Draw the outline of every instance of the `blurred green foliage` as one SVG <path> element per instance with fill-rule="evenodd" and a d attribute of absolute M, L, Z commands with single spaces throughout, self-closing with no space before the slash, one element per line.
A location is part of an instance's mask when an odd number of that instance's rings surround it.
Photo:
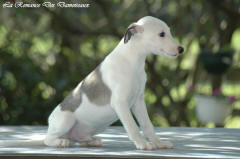
<path fill-rule="evenodd" d="M 195 116 L 195 104 L 194 99 L 187 89 L 188 85 L 193 84 L 199 89 L 195 91 L 210 95 L 211 88 L 210 78 L 199 63 L 199 52 L 203 49 L 217 51 L 227 45 L 231 46 L 235 51 L 232 67 L 224 77 L 222 85 L 223 92 L 227 95 L 234 95 L 240 98 L 240 78 L 239 74 L 240 68 L 240 1 L 234 0 L 211 1 L 189 0 L 174 1 L 160 0 L 121 0 L 107 1 L 103 0 L 95 1 L 73 1 L 68 2 L 90 3 L 90 8 L 81 9 L 43 8 L 34 9 L 12 8 L 2 8 L 2 1 L 0 9 L 0 125 L 14 125 L 27 124 L 36 125 L 47 124 L 48 115 L 81 80 L 101 62 L 104 58 L 120 41 L 126 28 L 133 22 L 144 16 L 149 15 L 157 17 L 165 21 L 170 27 L 174 37 L 184 45 L 186 51 L 183 55 L 175 59 L 151 55 L 147 57 L 146 68 L 148 79 L 145 95 L 149 113 L 154 125 L 159 126 L 215 126 L 212 124 L 202 125 Z M 234 109 L 232 115 L 227 118 L 225 127 L 240 127 L 240 100 L 233 105 Z M 25 2 L 44 2 L 39 0 Z"/>

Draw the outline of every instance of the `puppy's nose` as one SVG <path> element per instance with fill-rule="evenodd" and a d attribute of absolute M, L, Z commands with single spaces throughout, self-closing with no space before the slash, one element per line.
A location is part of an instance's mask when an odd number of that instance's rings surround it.
<path fill-rule="evenodd" d="M 178 48 L 178 53 L 181 54 L 184 52 L 184 48 L 180 46 Z"/>

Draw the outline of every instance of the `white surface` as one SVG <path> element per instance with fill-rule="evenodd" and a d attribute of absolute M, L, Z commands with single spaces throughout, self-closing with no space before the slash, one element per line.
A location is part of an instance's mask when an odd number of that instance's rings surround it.
<path fill-rule="evenodd" d="M 129 158 L 133 157 L 144 158 L 161 158 L 159 157 L 168 158 L 219 158 L 240 158 L 240 129 L 228 129 L 218 128 L 214 129 L 200 128 L 156 128 L 155 130 L 160 138 L 165 141 L 171 141 L 174 145 L 174 149 L 149 151 L 136 150 L 134 145 L 128 138 L 123 128 L 121 127 L 110 127 L 109 129 L 96 136 L 103 139 L 103 147 L 99 148 L 80 147 L 62 148 L 55 148 L 42 146 L 30 147 L 0 147 L 0 158 L 5 155 L 15 155 L 50 156 L 49 158 L 60 155 L 69 156 L 95 156 L 95 157 L 99 156 L 124 157 Z M 34 139 L 38 140 L 45 137 L 44 136 L 47 127 L 33 127 L 29 126 L 15 127 L 9 126 L 11 127 L 0 127 L 0 140 L 19 140 Z"/>
<path fill-rule="evenodd" d="M 232 107 L 229 101 L 225 99 L 217 99 L 211 96 L 195 95 L 196 101 L 197 101 L 196 108 L 197 115 L 199 119 L 202 123 L 207 123 L 212 122 L 216 124 L 223 124 L 227 116 L 231 113 L 232 109 Z"/>

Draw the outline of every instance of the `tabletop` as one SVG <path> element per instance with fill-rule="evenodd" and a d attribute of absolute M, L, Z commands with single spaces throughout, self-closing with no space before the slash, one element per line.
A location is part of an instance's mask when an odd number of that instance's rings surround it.
<path fill-rule="evenodd" d="M 156 133 L 162 141 L 171 141 L 174 145 L 173 149 L 164 149 L 149 151 L 137 150 L 134 145 L 129 139 L 123 127 L 110 127 L 102 133 L 95 136 L 101 138 L 103 143 L 103 147 L 87 147 L 77 146 L 66 148 L 56 148 L 44 146 L 33 146 L 29 147 L 25 146 L 4 147 L 0 147 L 0 159 L 9 158 L 36 159 L 40 158 L 42 159 L 47 158 L 51 159 L 94 158 L 102 158 L 106 159 L 111 158 L 184 158 L 226 158 L 240 158 L 240 129 L 210 128 L 196 128 L 174 127 L 155 127 Z M 46 126 L 0 126 L 0 140 L 35 140 L 44 139 L 47 128 Z"/>

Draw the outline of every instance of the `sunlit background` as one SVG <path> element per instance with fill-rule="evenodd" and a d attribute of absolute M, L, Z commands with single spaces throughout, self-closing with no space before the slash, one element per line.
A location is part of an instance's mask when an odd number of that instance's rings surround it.
<path fill-rule="evenodd" d="M 210 0 L 198 0 L 194 1 L 188 0 L 175 1 L 161 0 L 135 1 L 131 0 L 95 1 L 76 1 L 65 1 L 71 3 L 90 3 L 90 7 L 73 9 L 67 8 L 46 8 L 42 7 L 37 9 L 9 8 L 2 8 L 3 3 L 1 0 L 0 14 L 0 125 L 47 125 L 47 117 L 57 104 L 61 102 L 68 93 L 108 55 L 118 43 L 122 37 L 126 28 L 133 22 L 144 16 L 149 15 L 157 17 L 163 20 L 170 26 L 172 34 L 185 48 L 185 53 L 177 58 L 173 59 L 151 55 L 147 56 L 146 67 L 148 78 L 145 95 L 149 115 L 155 126 L 179 126 L 240 128 L 240 0 Z M 34 3 L 42 3 L 42 0 L 31 0 L 23 2 Z M 216 119 L 210 119 L 216 115 Z"/>

